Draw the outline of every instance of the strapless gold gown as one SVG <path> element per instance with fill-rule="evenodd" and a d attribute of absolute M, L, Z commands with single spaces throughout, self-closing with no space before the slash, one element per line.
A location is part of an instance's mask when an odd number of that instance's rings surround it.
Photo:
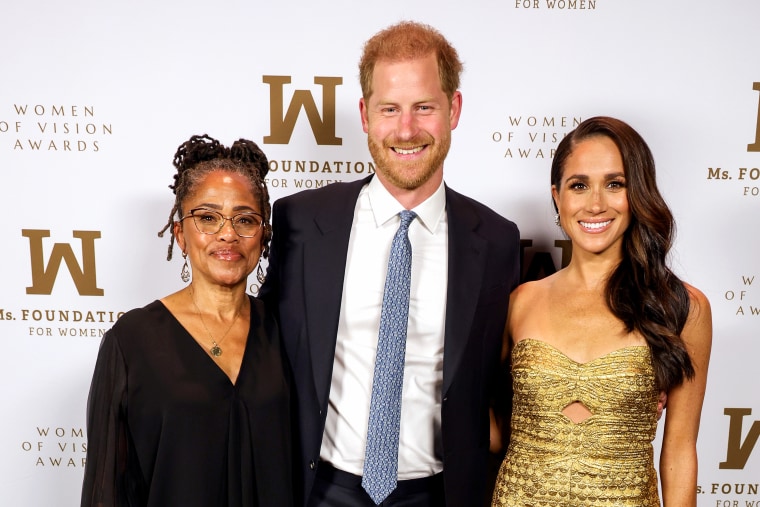
<path fill-rule="evenodd" d="M 660 507 L 657 474 L 654 467 L 652 442 L 656 434 L 658 396 L 649 348 L 645 346 L 626 347 L 586 363 L 577 363 L 549 344 L 538 340 L 524 339 L 516 344 L 511 355 L 514 390 L 510 443 L 499 472 L 493 498 L 493 506 L 539 507 L 544 506 L 579 507 L 605 506 Z M 574 423 L 562 413 L 563 408 L 576 401 L 582 402 L 593 415 L 579 423 Z"/>

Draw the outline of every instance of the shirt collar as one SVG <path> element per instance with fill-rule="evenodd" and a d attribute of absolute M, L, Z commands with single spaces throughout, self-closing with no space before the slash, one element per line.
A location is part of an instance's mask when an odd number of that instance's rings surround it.
<path fill-rule="evenodd" d="M 387 190 L 382 184 L 377 177 L 373 177 L 366 188 L 375 222 L 378 227 L 396 216 L 405 209 Z M 443 180 L 434 193 L 424 201 L 410 211 L 415 211 L 420 222 L 432 235 L 444 217 L 446 200 L 445 187 Z"/>

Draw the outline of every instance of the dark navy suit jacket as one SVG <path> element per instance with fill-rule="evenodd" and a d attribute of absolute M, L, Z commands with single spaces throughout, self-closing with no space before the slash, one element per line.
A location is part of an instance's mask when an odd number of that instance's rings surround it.
<path fill-rule="evenodd" d="M 466 507 L 482 505 L 488 493 L 489 405 L 497 389 L 509 389 L 499 381 L 500 354 L 510 292 L 517 286 L 519 279 L 519 233 L 516 225 L 477 202 L 446 187 L 446 204 L 448 227 L 448 291 L 446 303 L 442 396 L 442 438 L 446 505 Z M 324 430 L 334 356 L 347 252 L 356 201 L 367 178 L 356 182 L 331 184 L 319 189 L 305 191 L 277 200 L 273 207 L 272 221 L 274 230 L 267 279 L 260 294 L 278 314 L 284 346 L 293 375 L 297 453 L 295 460 L 295 483 L 300 486 L 296 503 L 305 503 L 312 489 Z"/>

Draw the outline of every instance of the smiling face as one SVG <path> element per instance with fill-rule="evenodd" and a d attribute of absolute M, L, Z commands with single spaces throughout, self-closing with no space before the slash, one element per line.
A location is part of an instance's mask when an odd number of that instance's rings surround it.
<path fill-rule="evenodd" d="M 380 60 L 375 64 L 372 80 L 372 95 L 366 100 L 361 98 L 360 109 L 363 128 L 368 135 L 368 146 L 376 165 L 376 174 L 385 187 L 398 198 L 402 195 L 415 194 L 423 200 L 437 189 L 442 180 L 443 164 L 450 147 L 451 131 L 457 126 L 461 109 L 461 95 L 457 90 L 450 100 L 442 89 L 435 55 L 431 53 L 424 58 L 396 61 Z"/>
<path fill-rule="evenodd" d="M 626 178 L 622 157 L 615 143 L 608 137 L 601 135 L 596 135 L 584 139 L 576 144 L 564 163 L 560 183 L 552 186 L 552 195 L 560 215 L 561 227 L 572 241 L 574 254 L 584 252 L 595 254 L 609 254 L 617 258 L 621 257 L 623 237 L 631 222 L 631 215 L 626 187 Z"/>
<path fill-rule="evenodd" d="M 174 230 L 178 245 L 187 254 L 193 273 L 193 280 L 229 287 L 246 283 L 247 277 L 257 265 L 262 251 L 262 231 L 258 232 L 255 237 L 247 238 L 238 236 L 229 220 L 225 221 L 221 230 L 215 234 L 204 234 L 198 231 L 191 217 L 179 222 L 175 222 Z M 201 179 L 194 190 L 182 203 L 182 209 L 187 215 L 191 209 L 204 208 L 216 211 L 225 216 L 232 216 L 243 211 L 261 213 L 250 183 L 243 175 L 217 170 L 209 173 Z"/>

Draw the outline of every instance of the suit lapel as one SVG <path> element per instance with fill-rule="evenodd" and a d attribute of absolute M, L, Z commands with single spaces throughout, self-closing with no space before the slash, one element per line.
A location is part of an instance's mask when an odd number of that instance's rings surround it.
<path fill-rule="evenodd" d="M 447 219 L 449 224 L 448 251 L 448 279 L 445 324 L 443 380 L 442 392 L 445 396 L 460 366 L 464 352 L 468 342 L 482 281 L 487 243 L 476 231 L 481 219 L 467 201 L 447 187 L 446 194 Z"/>
<path fill-rule="evenodd" d="M 306 304 L 306 318 L 308 331 L 309 347 L 316 391 L 319 399 L 320 406 L 323 406 L 329 393 L 330 379 L 333 366 L 336 341 L 349 241 L 355 207 L 359 192 L 369 178 L 350 183 L 339 183 L 341 192 L 332 196 L 332 200 L 324 203 L 314 218 L 316 233 L 310 241 L 304 245 L 304 287 Z"/>
<path fill-rule="evenodd" d="M 356 201 L 363 186 L 369 178 L 351 183 L 339 183 L 345 192 L 324 205 L 314 218 L 317 233 L 304 247 L 304 287 L 306 298 L 310 303 L 306 308 L 309 346 L 316 390 L 321 407 L 329 393 L 330 377 L 333 365 L 348 246 Z M 445 395 L 459 367 L 468 342 L 477 303 L 476 295 L 480 293 L 483 273 L 486 242 L 476 231 L 481 219 L 465 200 L 447 187 L 446 192 L 449 229 L 448 252 L 448 279 L 445 326 L 443 386 L 442 391 Z"/>

